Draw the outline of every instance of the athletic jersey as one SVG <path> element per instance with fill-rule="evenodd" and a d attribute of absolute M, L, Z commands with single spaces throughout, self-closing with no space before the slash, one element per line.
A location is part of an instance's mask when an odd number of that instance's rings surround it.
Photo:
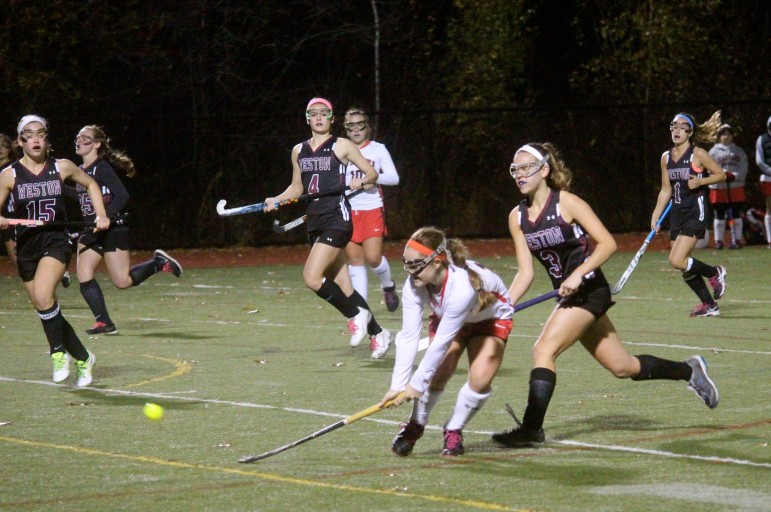
<path fill-rule="evenodd" d="M 7 207 L 11 217 L 30 220 L 39 220 L 47 222 L 58 221 L 66 221 L 66 213 L 63 194 L 63 185 L 56 160 L 49 157 L 45 162 L 43 170 L 37 176 L 18 161 L 12 163 L 14 181 Z M 17 230 L 17 234 L 21 234 L 21 230 Z"/>
<path fill-rule="evenodd" d="M 334 135 L 328 139 L 314 151 L 310 144 L 312 139 L 302 143 L 298 156 L 298 163 L 305 193 L 310 194 L 325 193 L 344 188 L 345 182 L 346 165 L 340 161 L 334 151 L 337 139 Z M 312 200 L 307 209 L 308 216 L 319 216 L 331 213 L 341 214 L 344 219 L 350 222 L 350 208 L 344 193 L 341 190 L 340 194 L 320 197 Z M 308 229 L 310 230 L 313 223 L 309 218 Z"/>
<path fill-rule="evenodd" d="M 762 134 L 758 138 L 756 144 L 756 154 L 755 156 L 756 162 L 761 172 L 760 179 L 761 182 L 771 182 L 771 127 L 769 133 Z M 771 126 L 771 117 L 769 117 L 769 126 Z"/>
<path fill-rule="evenodd" d="M 352 209 L 365 211 L 377 209 L 383 207 L 383 197 L 381 185 L 390 186 L 398 185 L 399 177 L 391 156 L 385 145 L 374 141 L 367 141 L 363 146 L 359 148 L 361 153 L 373 166 L 378 173 L 377 186 L 348 198 Z M 362 178 L 366 175 L 350 161 L 347 166 L 346 179 L 346 184 L 350 184 L 353 178 Z"/>
<path fill-rule="evenodd" d="M 96 181 L 100 188 L 102 195 L 107 216 L 111 218 L 120 213 L 128 201 L 129 195 L 125 187 L 110 164 L 102 158 L 99 158 L 88 166 L 80 166 L 83 171 Z M 96 213 L 86 188 L 79 184 L 76 184 L 76 190 L 80 207 L 85 222 L 94 222 L 96 218 Z"/>
<path fill-rule="evenodd" d="M 683 218 L 688 217 L 688 214 L 697 215 L 701 218 L 705 216 L 705 199 L 708 189 L 707 185 L 691 190 L 688 186 L 688 181 L 692 178 L 702 178 L 704 174 L 703 170 L 695 166 L 693 162 L 693 156 L 694 146 L 690 144 L 678 161 L 673 160 L 671 149 L 667 154 L 667 169 L 672 191 L 673 210 L 678 209 L 683 212 Z"/>
<path fill-rule="evenodd" d="M 551 189 L 546 204 L 535 221 L 530 221 L 528 217 L 527 199 L 523 200 L 519 205 L 519 223 L 530 251 L 545 268 L 550 278 L 554 289 L 559 288 L 562 282 L 576 270 L 592 253 L 587 237 L 579 223 L 569 224 L 561 217 L 559 200 L 561 191 Z M 597 269 L 589 276 L 594 282 L 601 283 L 606 282 L 601 270 Z"/>
<path fill-rule="evenodd" d="M 726 172 L 732 173 L 735 177 L 734 181 L 729 182 L 725 181 L 709 185 L 710 193 L 710 202 L 715 203 L 729 203 L 726 189 L 730 186 L 731 202 L 741 202 L 746 201 L 745 184 L 748 171 L 748 161 L 746 153 L 734 143 L 726 144 L 716 143 L 708 152 Z"/>
<path fill-rule="evenodd" d="M 510 302 L 507 288 L 499 276 L 471 260 L 466 264 L 479 275 L 482 281 L 484 290 L 494 293 L 499 299 L 481 311 L 474 311 L 478 304 L 478 292 L 473 288 L 466 270 L 454 265 L 448 266 L 445 280 L 440 290 L 433 294 L 425 287 L 415 287 L 410 276 L 405 283 L 402 296 L 403 326 L 396 339 L 396 356 L 392 378 L 391 389 L 403 390 L 408 382 L 416 390 L 425 391 L 451 344 L 465 323 L 474 323 L 491 319 L 510 320 L 513 315 L 513 307 Z M 426 353 L 411 379 L 410 375 L 417 353 L 418 342 L 421 334 L 423 318 L 423 308 L 427 304 L 433 313 L 440 318 L 435 336 Z"/>

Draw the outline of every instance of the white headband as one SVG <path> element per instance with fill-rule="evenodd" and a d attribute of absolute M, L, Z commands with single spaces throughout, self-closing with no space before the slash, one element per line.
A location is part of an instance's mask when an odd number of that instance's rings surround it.
<path fill-rule="evenodd" d="M 531 146 L 526 144 L 519 148 L 516 152 L 518 152 L 523 151 L 528 153 L 535 157 L 540 161 L 545 159 L 545 158 L 541 153 Z"/>
<path fill-rule="evenodd" d="M 29 124 L 33 122 L 38 122 L 44 126 L 47 130 L 48 125 L 47 121 L 43 118 L 37 115 L 32 114 L 22 117 L 17 126 L 17 134 L 20 135 L 25 127 Z"/>

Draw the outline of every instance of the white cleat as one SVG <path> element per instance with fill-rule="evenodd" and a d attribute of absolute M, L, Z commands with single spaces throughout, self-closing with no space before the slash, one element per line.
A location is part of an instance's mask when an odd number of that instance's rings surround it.
<path fill-rule="evenodd" d="M 371 314 L 369 310 L 359 307 L 359 313 L 354 317 L 348 320 L 348 330 L 351 335 L 350 344 L 351 347 L 357 347 L 368 335 L 367 326 L 371 318 Z"/>
<path fill-rule="evenodd" d="M 92 381 L 92 370 L 96 360 L 95 355 L 89 352 L 89 357 L 87 361 L 76 361 L 77 375 L 76 386 L 81 387 L 88 386 Z"/>
<path fill-rule="evenodd" d="M 62 382 L 68 378 L 70 373 L 69 365 L 70 361 L 70 355 L 65 352 L 56 352 L 50 355 L 53 362 L 53 375 L 52 379 L 54 383 L 58 383 Z"/>
<path fill-rule="evenodd" d="M 370 338 L 371 359 L 381 359 L 385 356 L 389 349 L 391 344 L 391 332 L 383 327 L 383 330 L 378 334 Z"/>

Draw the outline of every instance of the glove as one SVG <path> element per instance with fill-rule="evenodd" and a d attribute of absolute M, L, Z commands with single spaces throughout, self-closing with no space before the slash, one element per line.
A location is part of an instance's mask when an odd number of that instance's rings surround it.
<path fill-rule="evenodd" d="M 731 182 L 735 181 L 737 175 L 731 172 L 726 172 L 726 181 L 730 183 Z"/>

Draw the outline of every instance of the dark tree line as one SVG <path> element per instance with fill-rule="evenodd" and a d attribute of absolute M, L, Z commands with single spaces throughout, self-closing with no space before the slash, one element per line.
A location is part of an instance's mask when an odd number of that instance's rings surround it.
<path fill-rule="evenodd" d="M 461 236 L 498 236 L 506 234 L 506 215 L 519 198 L 506 171 L 514 149 L 526 141 L 552 140 L 560 146 L 577 177 L 574 189 L 595 205 L 612 230 L 645 230 L 658 187 L 657 159 L 668 143 L 667 125 L 674 112 L 687 109 L 703 120 L 716 109 L 741 130 L 737 141 L 749 153 L 771 110 L 770 56 L 771 9 L 766 1 L 682 0 L 546 2 L 542 0 L 426 1 L 417 0 L 323 1 L 167 1 L 77 2 L 69 0 L 26 2 L 12 0 L 0 19 L 0 99 L 3 106 L 0 131 L 12 133 L 21 114 L 37 112 L 52 121 L 52 141 L 58 157 L 74 158 L 71 139 L 82 124 L 103 124 L 116 146 L 128 150 L 141 175 L 129 181 L 136 245 L 145 247 L 256 244 L 303 240 L 302 232 L 278 237 L 269 228 L 274 217 L 253 216 L 222 221 L 213 208 L 221 197 L 232 205 L 253 202 L 282 191 L 290 181 L 290 148 L 309 134 L 302 115 L 307 99 L 317 94 L 330 98 L 339 112 L 353 104 L 380 110 L 375 117 L 378 138 L 389 146 L 402 176 L 402 185 L 386 191 L 389 222 L 394 237 L 405 237 L 417 226 L 433 222 Z M 301 212 L 295 209 L 279 214 L 284 221 Z M 751 166 L 751 187 L 758 172 Z"/>

